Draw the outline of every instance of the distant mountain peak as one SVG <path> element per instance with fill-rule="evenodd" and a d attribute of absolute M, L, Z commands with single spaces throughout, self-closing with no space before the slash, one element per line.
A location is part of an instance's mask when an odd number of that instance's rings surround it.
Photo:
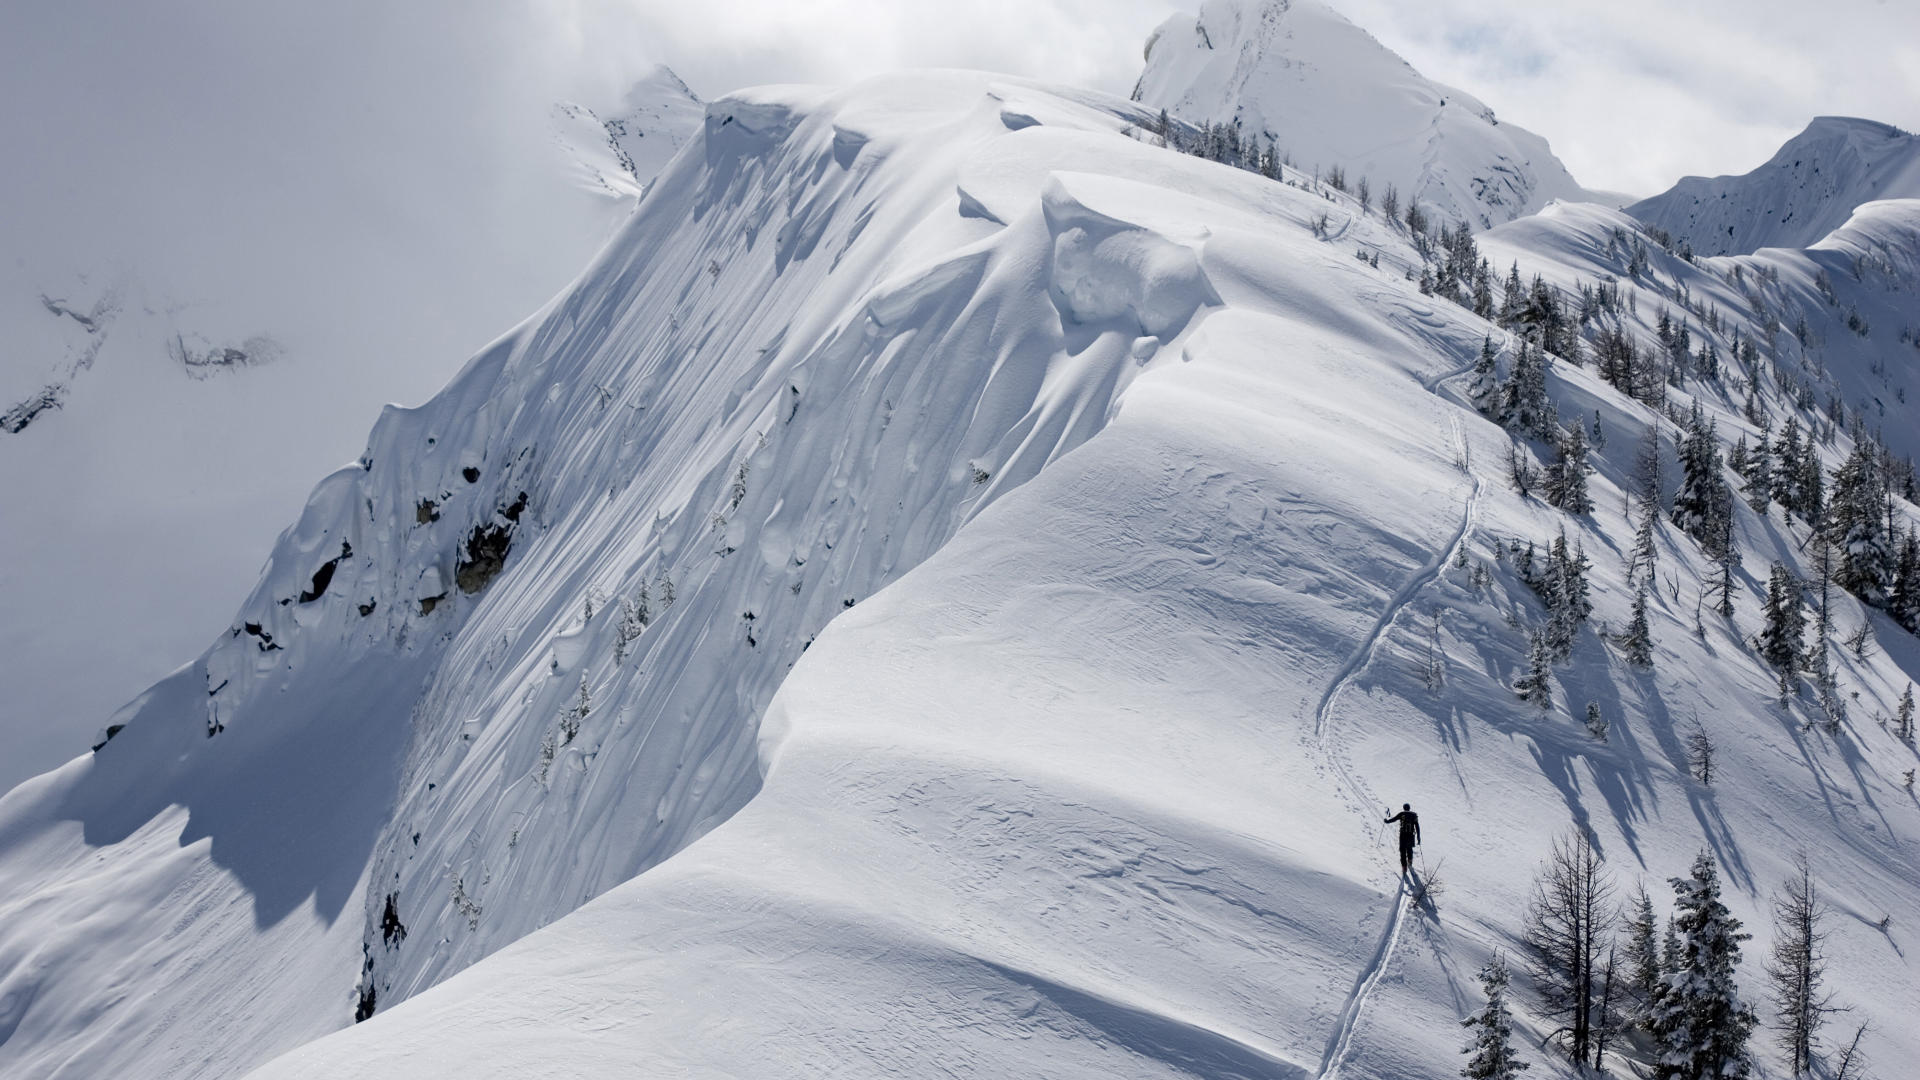
<path fill-rule="evenodd" d="M 1920 196 L 1920 138 L 1886 123 L 1854 117 L 1820 116 L 1790 139 L 1765 163 L 1742 176 L 1685 177 L 1670 190 L 1626 208 L 1634 217 L 1666 231 L 1698 253 L 1712 255 L 1749 253 L 1764 247 L 1807 247 L 1845 223 L 1859 205 L 1876 200 Z"/>
<path fill-rule="evenodd" d="M 1247 133 L 1270 140 L 1301 169 L 1341 167 L 1351 176 L 1366 176 L 1377 192 L 1390 184 L 1443 217 L 1485 228 L 1535 211 L 1554 198 L 1582 198 L 1585 193 L 1539 135 L 1497 120 L 1490 107 L 1461 91 L 1432 82 L 1358 26 L 1316 0 L 1206 0 L 1197 15 L 1177 13 L 1155 30 L 1146 44 L 1144 70 L 1133 92 L 1134 99 L 1190 122 L 1239 123 Z"/>
<path fill-rule="evenodd" d="M 656 65 L 627 89 L 619 109 L 602 112 L 575 102 L 560 102 L 553 108 L 558 138 L 584 187 L 616 198 L 637 197 L 700 125 L 703 113 L 701 99 L 666 65 Z"/>

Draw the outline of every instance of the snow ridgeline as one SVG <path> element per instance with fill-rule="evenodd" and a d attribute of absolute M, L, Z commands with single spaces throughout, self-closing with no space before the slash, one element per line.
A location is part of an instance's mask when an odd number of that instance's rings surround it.
<path fill-rule="evenodd" d="M 960 523 L 1096 431 L 1155 345 L 1215 298 L 1187 248 L 1094 211 L 1018 157 L 956 190 L 956 175 L 980 147 L 1041 113 L 1065 127 L 1029 138 L 1071 142 L 1076 127 L 1111 132 L 1140 117 L 1122 103 L 1088 107 L 1019 84 L 903 79 L 899 96 L 738 95 L 710 108 L 702 135 L 575 288 L 479 356 L 433 403 L 384 414 L 361 461 L 323 480 L 220 643 L 114 718 L 100 754 L 14 792 L 0 821 L 10 894 L 24 902 L 74 889 L 61 858 L 74 820 L 132 876 L 180 859 L 169 803 L 189 809 L 183 840 L 212 839 L 140 912 L 107 919 L 128 943 L 221 910 L 220 926 L 148 963 L 200 971 L 152 997 L 95 1013 L 126 962 L 99 947 L 100 928 L 10 918 L 0 935 L 35 959 L 10 970 L 0 996 L 20 1009 L 0 1058 L 30 1075 L 65 1059 L 144 1072 L 208 1055 L 228 1072 L 363 1013 L 396 1002 L 654 864 L 742 805 L 759 785 L 756 724 L 775 688 L 821 627 L 942 545 Z M 182 1002 L 246 1014 L 215 1054 Z M 241 975 L 272 956 L 282 1001 Z M 941 125 L 948 139 L 906 138 L 902 118 Z M 87 892 L 72 899 L 81 910 L 118 911 L 116 896 Z M 246 942 L 200 957 L 206 938 L 231 934 Z"/>
<path fill-rule="evenodd" d="M 1833 941 L 1832 985 L 1874 1023 L 1882 1061 L 1915 1052 L 1890 986 L 1912 985 L 1899 927 L 1872 929 L 1920 884 L 1911 842 L 1920 813 L 1898 786 L 1912 752 L 1872 723 L 1920 666 L 1913 640 L 1878 620 L 1878 649 L 1838 662 L 1857 703 L 1842 738 L 1802 731 L 1804 704 L 1773 710 L 1773 677 L 1748 647 L 1763 583 L 1741 577 L 1736 618 L 1695 631 L 1685 593 L 1713 571 L 1689 539 L 1662 527 L 1652 670 L 1630 669 L 1598 631 L 1627 623 L 1625 483 L 1651 410 L 1563 360 L 1545 373 L 1555 405 L 1603 427 L 1590 516 L 1563 515 L 1505 484 L 1511 439 L 1465 405 L 1481 341 L 1510 335 L 1416 285 L 1424 259 L 1405 231 L 1352 203 L 1147 145 L 1139 109 L 984 75 L 897 76 L 833 94 L 788 88 L 726 98 L 576 289 L 478 359 L 436 403 L 383 418 L 367 460 L 326 480 L 223 643 L 148 696 L 105 749 L 0 801 L 0 1064 L 11 1071 L 229 1075 L 344 1024 L 371 987 L 373 1019 L 266 1065 L 261 1076 L 578 1074 L 803 1075 L 1402 1076 L 1455 1072 L 1472 969 L 1514 939 L 1531 869 L 1557 834 L 1584 828 L 1619 877 L 1658 883 L 1711 849 L 1756 940 L 1741 973 L 1756 997 L 1767 891 L 1797 848 L 1812 851 L 1848 919 Z M 1507 553 L 1565 532 L 1590 555 L 1593 610 L 1539 708 L 1513 694 L 1541 608 Z M 1566 284 L 1619 277 L 1607 248 L 1624 215 L 1571 207 L 1484 238 L 1489 254 Z M 1411 799 L 1446 887 L 1425 907 L 1406 904 L 1377 831 L 1381 807 Z M 1649 251 L 1610 318 L 1645 352 L 1688 264 Z M 1882 328 L 1807 356 L 1807 372 L 1872 387 L 1906 346 Z M 1778 516 L 1739 519 L 1743 565 L 1807 564 Z M 1914 275 L 1890 254 L 1890 269 L 1830 283 L 1845 302 L 1898 306 Z M 1910 252 L 1917 207 L 1874 207 L 1851 242 Z M 1684 742 L 1697 717 L 1720 744 L 1716 784 L 1690 779 Z M 1757 256 L 1790 289 L 1821 251 Z M 1516 992 L 1522 1045 L 1536 1047 L 1555 1024 Z M 1701 334 L 1762 336 L 1751 302 Z M 1689 284 L 1741 295 L 1727 263 Z M 1699 398 L 1732 431 L 1725 402 L 1704 384 L 1673 395 Z M 1589 701 L 1612 722 L 1604 743 L 1580 722 Z M 1846 452 L 1845 425 L 1819 451 L 1832 465 Z M 1842 628 L 1877 616 L 1841 602 Z"/>
<path fill-rule="evenodd" d="M 1628 213 L 1672 236 L 1674 242 L 1702 255 L 1751 253 L 1765 247 L 1810 247 L 1844 224 L 1858 207 L 1873 201 L 1920 197 L 1920 137 L 1872 120 L 1830 116 L 1816 118 L 1762 165 L 1741 176 L 1685 177 L 1667 191 L 1629 206 Z"/>
<path fill-rule="evenodd" d="M 1715 570 L 1694 542 L 1659 519 L 1650 669 L 1636 669 L 1608 641 L 1632 606 L 1626 559 L 1638 520 L 1622 510 L 1646 429 L 1672 441 L 1673 420 L 1563 357 L 1547 363 L 1546 390 L 1561 413 L 1600 425 L 1589 514 L 1564 514 L 1508 486 L 1509 454 L 1551 459 L 1550 447 L 1506 435 L 1467 408 L 1470 370 L 1486 335 L 1512 360 L 1518 337 L 1417 288 L 1426 261 L 1406 233 L 1335 193 L 1316 193 L 1101 135 L 1059 132 L 1026 105 L 960 175 L 956 214 L 1020 226 L 1019 201 L 987 198 L 987 177 L 1053 178 L 1088 206 L 1189 246 L 1215 296 L 1124 391 L 1114 422 L 972 520 L 921 566 L 829 627 L 782 686 L 763 731 L 764 787 L 740 812 L 680 854 L 394 1011 L 274 1062 L 261 1077 L 510 1075 L 561 1065 L 579 1075 L 621 1075 L 638 1060 L 672 1075 L 910 1075 L 955 1068 L 992 1076 L 1442 1076 L 1456 1071 L 1473 970 L 1495 949 L 1513 950 L 1532 870 L 1555 836 L 1586 832 L 1623 888 L 1683 874 L 1703 848 L 1724 868 L 1728 903 L 1756 934 L 1739 975 L 1758 1002 L 1770 895 L 1798 851 L 1811 851 L 1839 916 L 1827 974 L 1887 1062 L 1913 1054 L 1898 987 L 1913 985 L 1898 914 L 1920 881 L 1911 841 L 1920 811 L 1900 782 L 1914 752 L 1879 725 L 1920 666 L 1914 639 L 1843 596 L 1834 604 L 1840 631 L 1870 623 L 1878 646 L 1833 657 L 1851 711 L 1836 736 L 1808 727 L 1808 700 L 1774 707 L 1775 677 L 1751 647 L 1768 562 L 1808 575 L 1804 523 L 1738 510 L 1736 616 L 1695 621 L 1690 596 Z M 1697 400 L 1732 441 L 1750 382 L 1766 418 L 1822 427 L 1815 451 L 1830 469 L 1849 453 L 1851 418 L 1884 406 L 1889 441 L 1912 429 L 1902 339 L 1845 329 L 1845 305 L 1898 307 L 1914 294 L 1920 205 L 1885 204 L 1815 250 L 1692 264 L 1661 251 L 1621 213 L 1567 206 L 1484 237 L 1488 255 L 1560 288 L 1569 312 L 1582 284 L 1619 290 L 1577 333 L 1620 332 L 1645 356 L 1672 357 L 1656 328 L 1661 309 L 1731 359 L 1714 380 L 1683 367 L 1663 399 L 1681 414 Z M 1548 618 L 1511 556 L 1564 533 L 1589 555 L 1592 611 L 1546 679 L 1545 709 L 1518 698 L 1528 631 Z M 1444 890 L 1418 907 L 1398 892 L 1374 814 L 1402 797 L 1422 810 Z M 1517 996 L 1524 1058 L 1558 1025 L 1528 992 Z M 1687 743 L 1700 730 L 1718 746 L 1714 783 L 1694 779 Z M 1819 300 L 1819 268 L 1859 254 L 1871 258 Z M 1803 306 L 1808 342 L 1785 346 L 1780 321 Z M 1583 722 L 1590 704 L 1610 723 L 1601 740 Z M 1837 419 L 1819 396 L 1838 391 L 1852 404 Z M 1766 341 L 1764 367 L 1736 343 Z"/>

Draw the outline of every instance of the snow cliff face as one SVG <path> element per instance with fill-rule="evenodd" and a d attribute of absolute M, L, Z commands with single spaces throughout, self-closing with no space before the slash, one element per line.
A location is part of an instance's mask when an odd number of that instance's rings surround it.
<path fill-rule="evenodd" d="M 1764 164 L 1743 176 L 1686 177 L 1668 191 L 1626 208 L 1635 218 L 1666 231 L 1697 253 L 1713 255 L 1749 253 L 1764 247 L 1809 247 L 1840 226 L 1863 204 L 1876 200 L 1920 197 L 1920 137 L 1881 123 L 1848 117 L 1819 117 Z"/>
<path fill-rule="evenodd" d="M 580 183 L 590 191 L 616 198 L 637 197 L 701 125 L 701 100 L 665 65 L 656 66 L 628 90 L 619 109 L 603 115 L 584 105 L 564 101 L 553 109 L 557 138 Z"/>
<path fill-rule="evenodd" d="M 0 267 L 0 491 L 9 519 L 0 534 L 0 588 L 11 616 L 0 624 L 0 680 L 9 690 L 0 712 L 0 790 L 85 752 L 103 717 L 197 650 L 230 614 L 231 595 L 250 584 L 279 529 L 300 506 L 314 476 L 353 456 L 366 419 L 387 401 L 420 401 L 445 384 L 464 356 L 548 296 L 610 235 L 638 192 L 700 124 L 700 105 L 672 73 L 660 68 L 632 88 L 620 112 L 604 119 L 578 111 L 549 170 L 546 204 L 528 210 L 552 225 L 504 259 L 457 264 L 431 242 L 398 254 L 372 245 L 302 246 L 302 271 L 319 284 L 301 303 L 291 280 L 277 309 L 224 293 L 188 261 L 101 265 L 81 274 L 30 260 Z M 247 259 L 252 239 L 208 239 L 223 265 Z M 365 219 L 333 220 L 343 237 L 366 230 Z M 315 221 L 339 209 L 308 206 L 302 218 Z M 284 277 L 285 267 L 262 267 L 263 279 Z M 95 620 L 79 614 L 96 601 L 104 606 Z M 573 190 L 567 173 L 602 196 Z"/>
<path fill-rule="evenodd" d="M 1315 0 L 1206 0 L 1197 15 L 1174 14 L 1156 30 L 1146 45 L 1146 65 L 1132 96 L 1139 102 L 1193 123 L 1239 124 L 1243 134 L 1273 141 L 1299 170 L 1324 174 L 1333 167 L 1345 169 L 1350 185 L 1367 176 L 1376 199 L 1392 184 L 1404 201 L 1414 197 L 1443 220 L 1463 222 L 1478 230 L 1533 212 L 1555 198 L 1577 199 L 1585 194 L 1539 135 L 1495 119 L 1493 111 L 1466 93 L 1429 81 L 1360 28 Z"/>
<path fill-rule="evenodd" d="M 1842 596 L 1837 621 L 1872 625 L 1877 647 L 1833 656 L 1852 714 L 1840 739 L 1812 732 L 1749 647 L 1769 562 L 1808 573 L 1801 526 L 1740 509 L 1737 616 L 1695 621 L 1691 593 L 1712 569 L 1692 541 L 1662 527 L 1652 670 L 1627 667 L 1601 630 L 1627 621 L 1625 491 L 1644 432 L 1669 422 L 1567 359 L 1547 373 L 1555 406 L 1601 431 L 1591 514 L 1567 515 L 1511 489 L 1509 461 L 1542 452 L 1471 409 L 1466 387 L 1485 340 L 1512 359 L 1512 334 L 1418 287 L 1425 245 L 1350 199 L 1166 151 L 1139 105 L 985 74 L 901 74 L 840 91 L 780 87 L 722 98 L 583 277 L 418 409 L 386 411 L 359 462 L 324 479 L 219 641 L 124 711 L 101 751 L 0 798 L 0 1071 L 15 1075 L 489 1076 L 575 1074 L 918 1076 L 961 1066 L 992 1077 L 1427 1076 L 1454 1073 L 1473 969 L 1512 942 L 1532 867 L 1555 835 L 1586 831 L 1623 883 L 1680 873 L 1704 847 L 1723 863 L 1734 910 L 1764 936 L 1767 892 L 1796 850 L 1815 851 L 1849 920 L 1833 940 L 1833 986 L 1873 1024 L 1883 1061 L 1920 1052 L 1901 1018 L 1913 962 L 1872 924 L 1920 889 L 1920 808 L 1899 783 L 1913 753 L 1876 723 L 1920 669 L 1914 638 Z M 1622 213 L 1565 205 L 1489 232 L 1487 254 L 1574 294 L 1603 282 L 1623 297 L 1601 320 L 1650 350 L 1663 308 L 1721 347 L 1766 340 L 1766 359 L 1671 391 L 1745 434 L 1745 390 L 1771 421 L 1815 422 L 1829 394 L 1894 433 L 1918 431 L 1899 315 L 1920 292 L 1920 201 L 1876 203 L 1814 249 L 1688 262 L 1648 244 Z M 1591 556 L 1594 611 L 1540 709 L 1512 693 L 1542 608 L 1513 563 L 1563 532 Z M 1378 831 L 1384 808 L 1406 800 L 1422 813 L 1438 895 L 1412 903 Z M 1718 782 L 1690 778 L 1684 742 L 1697 722 L 1720 744 Z M 1518 1042 L 1537 1047 L 1553 1023 L 1523 1012 Z M 1819 452 L 1837 462 L 1852 437 L 1823 429 Z M 1612 724 L 1603 742 L 1582 723 L 1590 701 Z M 1762 937 L 1742 971 L 1754 996 Z"/>

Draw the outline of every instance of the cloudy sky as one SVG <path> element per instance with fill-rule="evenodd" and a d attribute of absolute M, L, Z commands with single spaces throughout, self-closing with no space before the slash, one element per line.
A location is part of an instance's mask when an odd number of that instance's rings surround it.
<path fill-rule="evenodd" d="M 1920 5 L 1907 0 L 1716 0 L 1384 0 L 1329 1 L 1429 76 L 1476 94 L 1503 115 L 1548 137 L 1578 179 L 1590 186 L 1652 195 L 1683 175 L 1747 171 L 1815 115 L 1846 113 L 1920 129 Z M 657 53 L 704 93 L 752 81 L 831 81 L 888 67 L 934 65 L 1006 70 L 1126 93 L 1139 71 L 1141 43 L 1168 11 L 1198 7 L 1195 0 L 971 0 L 964 4 L 887 0 L 712 0 L 699 4 L 576 2 L 555 6 L 574 25 L 618 25 L 611 37 Z"/>

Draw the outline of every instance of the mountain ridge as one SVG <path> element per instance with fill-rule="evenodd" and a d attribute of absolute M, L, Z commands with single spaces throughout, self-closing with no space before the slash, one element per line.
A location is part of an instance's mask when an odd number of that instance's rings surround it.
<path fill-rule="evenodd" d="M 1701 255 L 1744 254 L 1766 247 L 1808 247 L 1844 224 L 1856 207 L 1875 200 L 1920 197 L 1920 138 L 1885 123 L 1853 117 L 1821 116 L 1788 141 L 1764 163 L 1746 174 L 1684 178 L 1668 191 L 1627 207 L 1628 213 L 1668 233 Z"/>

